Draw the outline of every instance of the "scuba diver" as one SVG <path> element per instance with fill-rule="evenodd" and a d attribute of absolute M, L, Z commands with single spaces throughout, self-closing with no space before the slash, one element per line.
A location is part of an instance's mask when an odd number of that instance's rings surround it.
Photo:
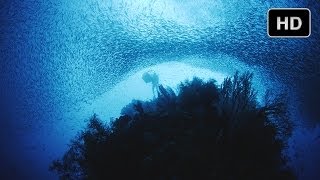
<path fill-rule="evenodd" d="M 149 83 L 151 82 L 152 84 L 152 88 L 153 95 L 154 99 L 156 96 L 157 90 L 158 92 L 159 80 L 159 76 L 153 71 L 149 71 L 144 73 L 143 72 L 142 79 L 143 79 L 145 83 Z"/>

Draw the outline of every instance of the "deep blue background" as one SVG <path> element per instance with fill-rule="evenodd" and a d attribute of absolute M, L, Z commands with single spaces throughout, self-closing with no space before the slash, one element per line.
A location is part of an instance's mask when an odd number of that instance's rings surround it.
<path fill-rule="evenodd" d="M 314 149 L 319 149 L 320 140 L 312 139 L 319 134 L 310 129 L 320 121 L 320 51 L 319 40 L 320 2 L 316 0 L 308 1 L 242 1 L 236 2 L 219 1 L 215 2 L 203 1 L 194 2 L 190 1 L 169 0 L 161 2 L 155 1 L 101 1 L 25 0 L 14 0 L 0 3 L 0 136 L 0 179 L 51 179 L 57 177 L 47 171 L 49 162 L 63 153 L 69 140 L 84 123 L 84 119 L 74 119 L 67 114 L 77 113 L 82 105 L 92 101 L 120 81 L 127 72 L 134 68 L 145 67 L 167 61 L 171 58 L 182 58 L 188 56 L 208 58 L 215 54 L 225 54 L 253 67 L 260 67 L 269 73 L 267 82 L 278 81 L 284 85 L 280 91 L 289 91 L 291 112 L 293 118 L 300 127 L 308 127 L 305 133 L 296 133 L 295 145 L 304 147 L 303 154 L 308 153 L 308 157 L 302 155 L 302 162 L 295 161 L 297 167 L 304 165 L 307 170 L 312 159 L 319 159 L 319 153 Z M 266 17 L 268 9 L 276 7 L 306 7 L 312 11 L 312 29 L 310 38 L 300 39 L 276 39 L 268 37 L 266 29 Z M 320 172 L 304 170 L 298 170 L 301 178 L 314 178 Z M 309 138 L 311 145 L 302 144 Z"/>

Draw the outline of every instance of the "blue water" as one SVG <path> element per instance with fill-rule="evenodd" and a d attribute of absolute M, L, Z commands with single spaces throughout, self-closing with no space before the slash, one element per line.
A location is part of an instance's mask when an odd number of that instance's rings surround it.
<path fill-rule="evenodd" d="M 293 164 L 299 174 L 300 179 L 312 179 L 320 176 L 311 163 L 319 162 L 320 132 L 319 128 L 315 128 L 320 120 L 318 108 L 320 104 L 320 47 L 319 18 L 320 12 L 320 2 L 316 0 L 284 1 L 208 1 L 154 0 L 148 1 L 138 0 L 87 0 L 83 1 L 71 0 L 14 0 L 0 3 L 0 121 L 0 179 L 57 179 L 56 175 L 48 172 L 48 164 L 54 159 L 62 155 L 69 141 L 85 124 L 89 116 L 95 113 L 106 121 L 118 114 L 123 104 L 129 103 L 132 98 L 145 99 L 152 98 L 151 89 L 139 77 L 141 73 L 151 69 L 161 74 L 160 79 L 161 83 L 173 87 L 182 80 L 195 76 L 216 78 L 218 82 L 226 76 L 231 75 L 236 71 L 253 71 L 255 76 L 254 85 L 261 95 L 267 89 L 272 89 L 278 92 L 288 91 L 291 117 L 298 124 L 292 140 L 290 152 L 293 158 Z M 312 34 L 308 39 L 276 39 L 268 37 L 266 29 L 267 10 L 274 7 L 308 7 L 312 13 Z M 137 92 L 126 93 L 131 86 L 139 87 Z M 300 153 L 298 157 L 296 150 Z"/>

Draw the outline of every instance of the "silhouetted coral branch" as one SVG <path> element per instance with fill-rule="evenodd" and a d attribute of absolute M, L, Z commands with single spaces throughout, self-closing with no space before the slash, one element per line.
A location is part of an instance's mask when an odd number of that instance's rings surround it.
<path fill-rule="evenodd" d="M 256 93 L 252 87 L 252 74 L 248 73 L 242 74 L 237 73 L 231 78 L 226 78 L 219 88 L 213 80 L 205 82 L 198 78 L 180 84 L 178 95 L 172 89 L 159 86 L 157 98 L 148 102 L 134 101 L 124 108 L 120 117 L 105 125 L 94 115 L 91 119 L 86 129 L 80 133 L 71 143 L 70 147 L 61 160 L 54 161 L 50 168 L 58 173 L 62 179 L 295 179 L 293 173 L 286 165 L 286 158 L 282 152 L 285 147 L 287 139 L 291 131 L 291 124 L 287 116 L 285 102 L 279 98 L 269 98 L 270 94 L 266 95 L 266 102 L 264 106 L 258 103 L 256 99 Z"/>

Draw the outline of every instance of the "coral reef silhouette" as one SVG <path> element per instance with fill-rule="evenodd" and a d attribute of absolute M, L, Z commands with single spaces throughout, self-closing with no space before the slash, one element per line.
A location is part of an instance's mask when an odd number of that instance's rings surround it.
<path fill-rule="evenodd" d="M 57 172 L 62 179 L 181 179 L 295 179 L 293 172 L 287 165 L 287 158 L 283 152 L 287 144 L 287 140 L 290 135 L 292 126 L 286 113 L 286 105 L 283 96 L 271 96 L 271 93 L 266 94 L 264 105 L 256 101 L 256 93 L 252 86 L 252 73 L 246 73 L 242 74 L 236 73 L 233 77 L 225 79 L 219 88 L 213 80 L 205 82 L 198 78 L 180 83 L 178 94 L 171 89 L 159 85 L 157 98 L 146 102 L 134 101 L 123 109 L 121 116 L 109 123 L 103 123 L 95 114 L 90 120 L 86 128 L 82 131 L 72 140 L 69 148 L 62 158 L 52 162 L 50 170 Z"/>

